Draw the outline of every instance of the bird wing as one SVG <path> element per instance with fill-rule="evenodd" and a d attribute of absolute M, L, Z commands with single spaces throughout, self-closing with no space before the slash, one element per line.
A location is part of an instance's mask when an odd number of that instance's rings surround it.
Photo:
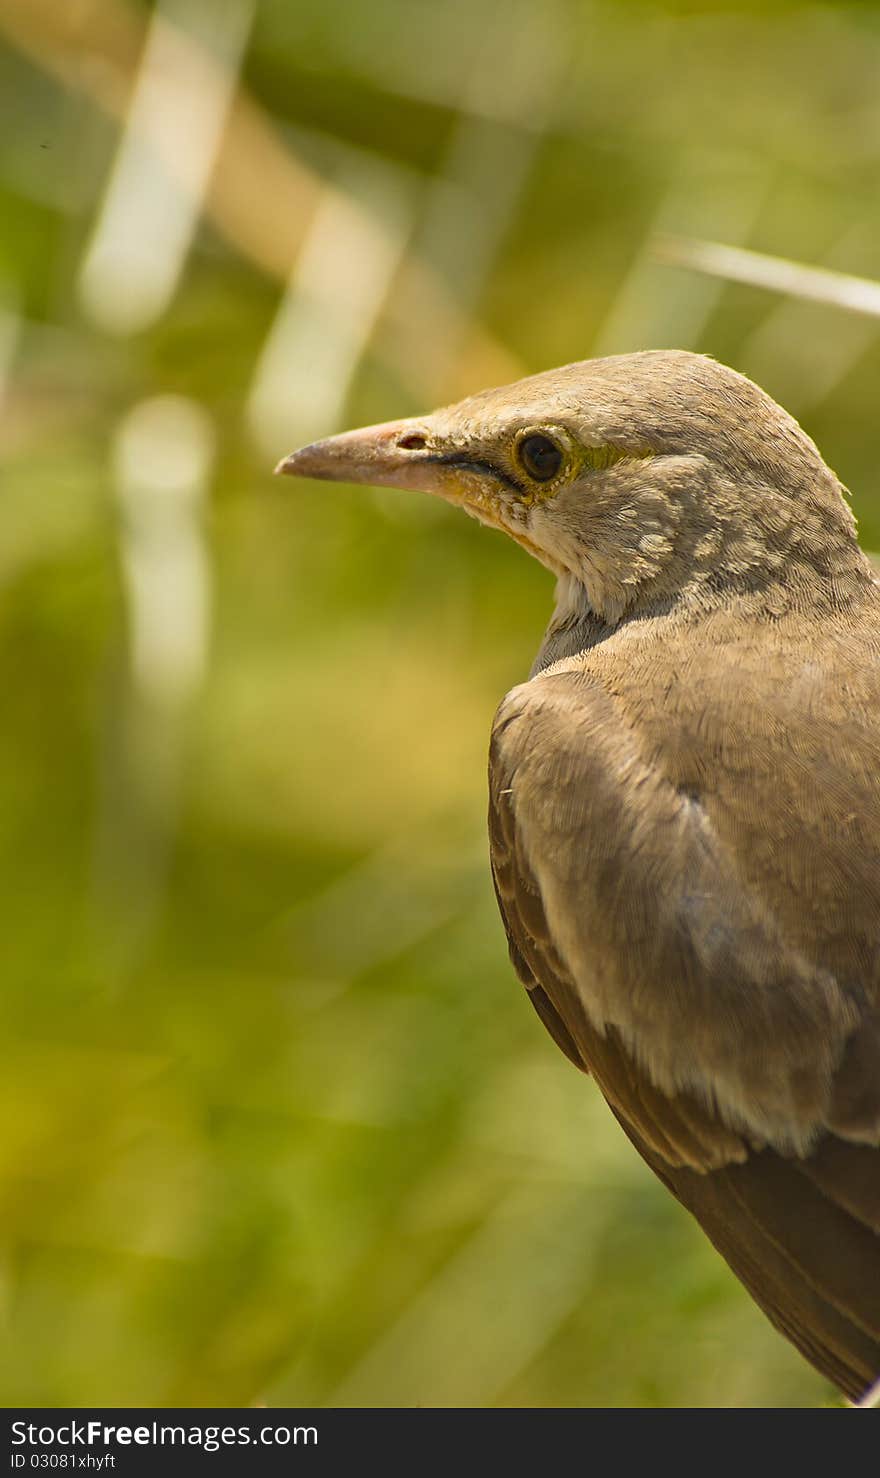
<path fill-rule="evenodd" d="M 538 677 L 507 695 L 495 719 L 490 759 L 490 844 L 494 881 L 514 965 L 547 1029 L 571 1061 L 591 1073 L 628 1136 L 653 1170 L 693 1214 L 767 1315 L 817 1367 L 856 1398 L 880 1373 L 880 1154 L 874 1144 L 855 1142 L 876 1133 L 875 1107 L 864 1108 L 865 1084 L 880 1084 L 880 1037 L 866 992 L 840 985 L 744 881 L 729 842 L 708 817 L 698 794 L 675 785 L 606 685 L 577 666 Z M 855 1141 L 831 1131 L 855 1125 Z"/>

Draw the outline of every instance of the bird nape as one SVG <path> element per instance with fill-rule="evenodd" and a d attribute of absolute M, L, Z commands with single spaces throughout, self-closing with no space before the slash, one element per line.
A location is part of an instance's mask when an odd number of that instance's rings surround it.
<path fill-rule="evenodd" d="M 809 1361 L 855 1400 L 880 1376 L 880 586 L 860 548 L 842 487 L 798 424 L 751 381 L 708 358 L 684 352 L 647 352 L 568 365 L 421 416 L 338 435 L 292 453 L 278 470 L 299 476 L 418 489 L 439 495 L 515 539 L 557 575 L 556 606 L 529 679 L 504 697 L 491 727 L 489 828 L 492 871 L 514 967 L 545 1027 L 574 1065 L 592 1074 L 623 1130 L 655 1173 L 694 1216 L 758 1304 Z"/>

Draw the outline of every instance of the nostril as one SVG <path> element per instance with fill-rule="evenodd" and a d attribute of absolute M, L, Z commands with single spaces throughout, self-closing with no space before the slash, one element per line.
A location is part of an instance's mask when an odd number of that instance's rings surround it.
<path fill-rule="evenodd" d="M 397 442 L 398 449 L 409 450 L 422 450 L 426 448 L 427 444 L 427 439 L 423 434 L 417 433 L 412 433 L 401 437 Z"/>

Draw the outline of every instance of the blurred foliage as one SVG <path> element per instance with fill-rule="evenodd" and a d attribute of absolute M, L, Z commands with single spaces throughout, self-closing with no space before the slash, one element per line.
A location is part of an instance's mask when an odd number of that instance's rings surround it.
<path fill-rule="evenodd" d="M 509 372 L 660 343 L 702 348 L 752 374 L 799 416 L 851 488 L 866 543 L 880 544 L 880 501 L 870 434 L 880 393 L 880 333 L 872 320 L 651 262 L 654 229 L 674 230 L 880 278 L 880 6 L 783 4 L 239 0 L 238 111 L 230 112 L 179 269 L 160 311 L 115 330 L 101 307 L 102 275 L 84 292 L 150 11 L 132 0 L 4 0 L 0 6 L 0 884 L 3 898 L 2 1397 L 9 1404 L 817 1405 L 829 1390 L 768 1326 L 696 1229 L 630 1151 L 592 1086 L 564 1062 L 526 1004 L 506 961 L 483 832 L 486 738 L 496 701 L 527 672 L 551 603 L 550 578 L 504 540 L 408 495 L 275 484 L 273 459 L 305 435 L 427 408 Z M 203 491 L 154 546 L 138 521 L 165 474 L 144 452 L 151 426 L 176 425 Z M 288 334 L 289 427 L 254 418 L 266 343 L 284 297 L 296 329 Z M 310 302 L 321 353 L 298 363 L 295 346 L 327 250 L 315 214 L 353 207 L 352 238 L 328 228 L 342 306 L 334 329 L 334 292 Z M 168 221 L 145 186 L 120 310 L 133 301 Z M 174 0 L 165 17 L 209 51 L 234 0 Z M 349 278 L 357 286 L 375 208 L 384 231 L 371 300 L 347 344 Z M 200 662 L 178 605 L 194 599 L 210 637 Z"/>

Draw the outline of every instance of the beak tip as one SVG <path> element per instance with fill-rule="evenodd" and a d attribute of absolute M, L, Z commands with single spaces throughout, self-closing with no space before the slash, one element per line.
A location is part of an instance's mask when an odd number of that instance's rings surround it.
<path fill-rule="evenodd" d="M 418 488 L 425 485 L 421 479 L 410 481 L 414 474 L 424 470 L 422 457 L 410 457 L 411 451 L 423 451 L 426 443 L 422 422 L 415 425 L 408 421 L 394 421 L 338 434 L 300 447 L 281 459 L 274 468 L 274 474 L 329 481 Z"/>
<path fill-rule="evenodd" d="M 294 452 L 280 459 L 273 470 L 273 475 L 295 475 L 296 470 L 295 461 L 297 454 Z"/>
<path fill-rule="evenodd" d="M 274 474 L 334 481 L 343 481 L 346 469 L 336 447 L 336 438 L 330 438 L 325 441 L 313 442 L 300 447 L 281 459 L 274 468 Z"/>

